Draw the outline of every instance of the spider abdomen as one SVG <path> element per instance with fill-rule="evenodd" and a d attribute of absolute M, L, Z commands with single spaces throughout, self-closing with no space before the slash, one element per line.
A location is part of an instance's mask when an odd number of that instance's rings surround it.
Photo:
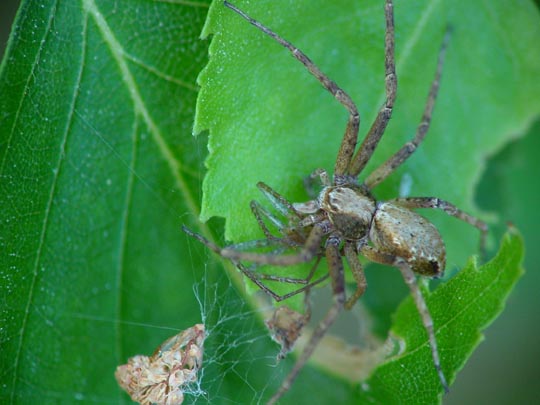
<path fill-rule="evenodd" d="M 370 240 L 378 250 L 406 260 L 414 271 L 420 274 L 433 277 L 442 275 L 445 267 L 445 258 L 446 254 L 444 243 L 440 234 L 435 226 L 422 216 L 408 209 L 395 204 L 385 202 L 378 204 L 369 233 Z"/>

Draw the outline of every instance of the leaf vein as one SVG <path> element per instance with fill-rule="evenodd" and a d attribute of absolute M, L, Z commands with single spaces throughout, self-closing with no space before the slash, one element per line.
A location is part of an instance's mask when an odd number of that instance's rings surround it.
<path fill-rule="evenodd" d="M 198 90 L 196 86 L 188 82 L 182 80 L 175 77 L 162 72 L 154 67 L 149 65 L 141 60 L 130 54 L 124 51 L 123 55 L 129 60 L 158 77 L 187 89 L 196 92 Z"/>
<path fill-rule="evenodd" d="M 165 161 L 168 165 L 170 171 L 175 181 L 176 186 L 182 193 L 187 206 L 191 212 L 198 214 L 199 210 L 191 194 L 185 180 L 181 175 L 182 170 L 181 163 L 176 158 L 166 142 L 159 127 L 155 122 L 146 105 L 140 93 L 135 79 L 130 70 L 126 61 L 126 54 L 123 48 L 116 38 L 113 32 L 105 19 L 99 10 L 94 0 L 83 0 L 84 7 L 92 16 L 106 44 L 108 45 L 114 59 L 120 69 L 122 78 L 128 90 L 134 106 L 135 113 L 141 116 L 152 135 L 152 137 Z"/>
<path fill-rule="evenodd" d="M 66 125 L 64 129 L 54 173 L 44 213 L 41 230 L 36 251 L 36 256 L 31 271 L 32 280 L 31 281 L 21 326 L 19 340 L 14 360 L 12 387 L 10 398 L 10 402 L 14 403 L 15 396 L 17 391 L 17 380 L 18 370 L 26 333 L 27 325 L 38 281 L 39 265 L 41 261 L 44 248 L 47 245 L 45 241 L 54 200 L 61 171 L 64 162 L 66 145 L 72 127 L 76 101 L 79 95 L 80 85 L 84 67 L 86 38 L 83 34 L 82 38 L 83 43 L 82 45 L 81 60 L 73 88 L 74 89 L 66 120 Z M 30 72 L 31 77 L 40 55 L 44 48 L 50 33 L 52 33 L 52 27 L 58 4 L 57 0 L 51 8 L 44 36 L 33 66 Z M 86 31 L 86 19 L 83 19 L 83 33 Z"/>

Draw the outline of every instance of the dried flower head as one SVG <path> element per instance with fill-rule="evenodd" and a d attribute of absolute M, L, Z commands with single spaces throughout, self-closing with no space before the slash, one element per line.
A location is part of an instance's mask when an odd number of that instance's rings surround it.
<path fill-rule="evenodd" d="M 119 384 L 130 396 L 132 400 L 144 405 L 176 405 L 183 404 L 185 385 L 197 381 L 197 373 L 201 366 L 203 353 L 203 344 L 205 337 L 205 329 L 203 324 L 197 324 L 170 338 L 157 348 L 151 357 L 139 355 L 130 358 L 127 364 L 118 366 L 115 373 L 116 380 Z"/>

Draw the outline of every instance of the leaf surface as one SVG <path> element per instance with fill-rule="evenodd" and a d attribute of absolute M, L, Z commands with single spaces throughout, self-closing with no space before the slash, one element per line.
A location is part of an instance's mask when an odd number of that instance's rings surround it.
<path fill-rule="evenodd" d="M 194 81 L 207 56 L 205 44 L 197 41 L 208 7 L 202 2 L 189 5 L 140 1 L 122 2 L 85 0 L 76 2 L 44 1 L 24 1 L 20 8 L 1 69 L 0 88 L 0 256 L 1 288 L 0 338 L 2 366 L 0 396 L 1 403 L 32 403 L 117 402 L 123 398 L 113 377 L 115 367 L 132 355 L 150 351 L 166 338 L 201 320 L 191 288 L 197 276 L 193 268 L 204 269 L 200 258 L 190 258 L 186 237 L 180 233 L 180 224 L 197 215 L 197 193 L 205 147 L 194 142 L 191 131 L 197 88 Z"/>
<path fill-rule="evenodd" d="M 436 337 L 440 350 L 442 368 L 447 379 L 452 382 L 476 347 L 483 339 L 482 331 L 494 320 L 504 307 L 505 300 L 517 281 L 523 274 L 522 263 L 524 254 L 522 237 L 512 230 L 503 237 L 501 248 L 493 260 L 480 267 L 472 260 L 453 278 L 440 286 L 425 298 L 434 320 Z M 439 380 L 433 364 L 428 340 L 412 298 L 407 298 L 400 306 L 394 316 L 392 333 L 398 340 L 399 352 L 378 368 L 362 386 L 364 390 L 361 397 L 366 403 L 408 403 L 427 404 L 440 403 L 442 395 Z"/>
<path fill-rule="evenodd" d="M 539 112 L 540 102 L 530 98 L 530 89 L 539 87 L 534 74 L 539 69 L 540 49 L 533 40 L 538 30 L 539 15 L 531 2 L 516 7 L 510 2 L 454 2 L 451 6 L 441 1 L 416 3 L 407 7 L 396 5 L 396 57 L 399 88 L 393 116 L 386 134 L 366 171 L 370 172 L 412 137 L 422 113 L 435 68 L 438 49 L 447 26 L 452 25 L 453 32 L 430 131 L 424 143 L 406 163 L 374 192 L 380 199 L 391 198 L 401 193 L 419 196 L 436 196 L 452 202 L 467 212 L 494 221 L 474 206 L 473 195 L 486 158 L 515 136 L 522 133 Z M 208 173 L 203 184 L 202 221 L 217 215 L 225 218 L 225 239 L 237 242 L 263 237 L 248 207 L 251 200 L 265 201 L 255 186 L 261 180 L 292 201 L 308 200 L 302 186 L 303 178 L 318 167 L 332 170 L 347 118 L 346 112 L 286 50 L 234 13 L 216 3 L 210 12 L 204 33 L 213 35 L 209 63 L 199 78 L 201 86 L 194 132 L 209 129 Z M 362 118 L 361 138 L 365 135 L 384 97 L 384 14 L 380 2 L 284 2 L 267 3 L 234 2 L 239 8 L 300 48 L 356 101 Z M 444 236 L 449 252 L 449 273 L 465 264 L 466 258 L 477 251 L 478 235 L 475 229 L 443 214 L 426 212 Z M 478 331 L 485 322 L 476 322 L 468 335 L 467 347 L 449 367 L 449 375 L 455 375 L 478 342 Z M 401 393 L 400 374 L 394 369 L 394 381 L 385 380 L 374 389 L 381 395 L 370 393 L 375 398 L 385 398 L 388 392 Z M 427 402 L 437 397 L 441 387 L 435 378 L 428 381 L 433 396 L 427 395 Z M 485 305 L 497 313 L 502 302 L 495 299 Z M 417 363 L 425 369 L 419 375 L 432 369 L 430 359 Z M 287 270 L 288 276 L 305 274 L 305 268 Z M 268 273 L 283 274 L 283 269 L 264 269 Z"/>
<path fill-rule="evenodd" d="M 402 167 L 374 191 L 380 199 L 396 197 L 400 185 L 405 194 L 417 196 L 436 196 L 452 202 L 470 214 L 481 215 L 473 203 L 474 188 L 482 172 L 485 159 L 512 137 L 523 132 L 540 110 L 540 99 L 531 97 L 540 87 L 535 75 L 540 65 L 540 49 L 534 41 L 540 18 L 531 1 L 515 8 L 512 2 L 467 2 L 422 1 L 406 7 L 398 3 L 395 7 L 396 44 L 396 66 L 398 78 L 398 96 L 389 127 L 365 173 L 369 173 L 412 137 L 420 120 L 436 65 L 438 50 L 447 25 L 452 25 L 453 31 L 431 128 L 423 144 Z M 292 201 L 308 200 L 301 183 L 316 167 L 332 171 L 347 119 L 347 112 L 285 49 L 230 10 L 215 2 L 203 34 L 213 34 L 209 63 L 199 78 L 201 86 L 195 125 L 195 131 L 210 129 L 208 171 L 203 186 L 202 221 L 216 215 L 226 218 L 225 239 L 236 241 L 262 237 L 249 210 L 249 200 L 264 200 L 255 185 L 261 180 Z M 361 116 L 360 140 L 365 135 L 384 99 L 384 12 L 380 1 L 355 2 L 343 0 L 336 2 L 301 2 L 241 3 L 235 4 L 305 52 L 329 76 L 356 100 Z M 477 232 L 472 228 L 442 214 L 425 213 L 435 220 L 448 245 L 450 267 L 463 265 L 474 249 L 468 248 L 477 245 Z"/>
<path fill-rule="evenodd" d="M 127 402 L 113 378 L 114 368 L 134 354 L 148 354 L 167 338 L 205 318 L 211 334 L 206 345 L 203 386 L 207 396 L 188 398 L 210 403 L 249 402 L 271 395 L 294 359 L 286 360 L 278 372 L 272 367 L 277 350 L 256 318 L 231 293 L 231 284 L 219 274 L 232 268 L 216 266 L 201 245 L 187 239 L 179 229 L 183 222 L 211 237 L 209 229 L 196 221 L 206 139 L 191 138 L 196 92 L 195 77 L 206 62 L 206 44 L 197 40 L 208 9 L 204 2 L 133 0 L 129 2 L 98 1 L 62 2 L 22 2 L 0 73 L 0 143 L 0 361 L 0 403 L 112 403 Z M 245 239 L 254 233 L 253 221 L 240 211 L 256 193 L 254 184 L 262 179 L 292 199 L 302 198 L 301 179 L 315 167 L 331 167 L 346 116 L 311 79 L 311 94 L 299 87 L 307 75 L 291 60 L 292 77 L 272 96 L 260 95 L 252 85 L 268 79 L 237 83 L 247 72 L 239 70 L 231 77 L 206 77 L 205 92 L 209 81 L 235 84 L 235 88 L 211 90 L 239 101 L 245 116 L 256 116 L 248 108 L 260 108 L 267 127 L 236 120 L 219 102 L 203 92 L 212 119 L 234 126 L 236 133 L 260 133 L 269 143 L 252 147 L 239 140 L 213 139 L 212 154 L 222 145 L 232 146 L 243 177 L 232 171 L 222 177 L 223 184 L 208 179 L 203 190 L 213 189 L 231 202 L 229 210 L 250 223 Z M 462 47 L 479 34 L 494 74 L 484 79 L 491 85 L 500 80 L 502 89 L 490 89 L 497 113 L 479 114 L 473 142 L 482 146 L 471 156 L 483 156 L 523 126 L 537 108 L 536 100 L 523 101 L 523 93 L 537 89 L 532 77 L 538 60 L 535 48 L 523 57 L 535 34 L 536 14 L 509 6 L 489 11 L 490 31 L 475 30 Z M 289 7 L 299 32 L 319 49 L 318 63 L 329 55 L 335 70 L 328 72 L 349 90 L 341 70 L 357 80 L 355 98 L 362 93 L 363 120 L 367 123 L 382 100 L 382 80 L 373 80 L 382 63 L 382 10 L 374 1 L 352 15 L 349 3 L 343 3 L 302 12 L 305 2 Z M 354 403 L 359 395 L 357 387 L 308 367 L 289 396 L 299 403 L 312 403 L 311 391 L 318 399 Z M 248 70 L 255 60 L 274 66 L 288 78 L 290 72 L 262 47 L 263 57 L 242 59 L 245 50 L 233 50 L 250 39 L 238 33 L 228 41 L 231 48 L 212 52 L 225 54 Z M 441 2 L 401 14 L 404 31 L 397 36 L 406 41 L 418 31 L 414 18 L 425 15 L 426 28 Z M 432 150 L 428 149 L 413 177 L 413 191 L 440 192 L 440 182 L 419 183 L 426 168 L 432 168 Z M 279 122 L 297 160 L 272 149 L 276 143 L 266 129 Z M 380 149 L 381 160 L 395 149 L 415 127 L 414 119 L 407 115 L 408 126 L 386 137 L 390 144 Z M 414 62 L 433 66 L 438 41 L 410 42 L 409 53 L 418 48 L 428 56 Z M 366 39 L 354 34 L 343 44 L 330 30 L 328 15 L 334 15 L 350 33 L 370 33 Z M 216 288 L 213 305 L 196 302 L 192 288 L 202 281 Z M 265 10 L 287 26 L 280 33 L 294 41 L 295 28 L 278 11 L 289 10 L 276 3 Z M 289 179 L 290 185 L 280 184 L 243 160 L 248 155 L 258 156 L 276 179 Z M 443 196 L 458 203 L 469 198 L 473 186 L 449 184 L 445 189 L 465 197 Z M 299 112 L 295 119 L 301 127 L 292 132 L 288 120 L 281 120 L 281 107 Z M 452 178 L 470 179 L 460 175 L 473 167 L 473 179 L 480 160 L 464 161 Z M 459 98 L 467 108 L 481 106 L 487 95 L 474 92 L 479 99 Z M 486 152 L 476 136 L 490 132 L 494 136 Z M 241 101 L 238 86 L 254 93 L 256 101 Z M 301 141 L 307 133 L 327 136 L 321 143 Z M 493 33 L 502 43 L 500 53 L 490 54 Z M 475 27 L 458 8 L 450 13 L 465 20 L 464 27 Z M 421 108 L 410 99 L 400 109 L 413 108 L 417 117 Z M 447 98 L 445 110 L 464 87 L 458 87 Z M 428 74 L 420 77 L 424 94 L 430 84 Z M 363 63 L 361 70 L 342 61 L 350 59 Z M 493 120 L 506 107 L 507 121 Z M 285 106 L 292 89 L 297 102 Z M 248 32 L 243 21 L 236 20 L 237 29 Z M 511 87 L 502 76 L 523 84 Z M 402 67 L 410 64 L 413 59 L 402 56 Z M 455 161 L 436 170 L 446 173 Z M 479 47 L 459 55 L 472 57 Z M 398 180 L 394 179 L 387 192 L 393 193 Z M 299 143 L 309 152 L 297 155 Z M 218 215 L 204 207 L 205 216 Z M 404 72 L 402 94 L 408 86 Z M 311 109 L 313 100 L 321 109 Z M 372 15 L 379 23 L 369 22 Z"/>

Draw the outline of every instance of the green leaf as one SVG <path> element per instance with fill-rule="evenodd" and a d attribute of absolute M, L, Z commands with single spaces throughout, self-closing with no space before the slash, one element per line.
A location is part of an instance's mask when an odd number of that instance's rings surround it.
<path fill-rule="evenodd" d="M 389 129 L 366 172 L 377 166 L 411 137 L 420 118 L 435 69 L 437 52 L 447 25 L 452 25 L 453 32 L 431 129 L 424 143 L 409 161 L 376 190 L 378 198 L 392 198 L 398 193 L 398 185 L 410 183 L 409 195 L 435 195 L 452 202 L 469 213 L 494 221 L 495 217 L 480 213 L 473 203 L 474 188 L 483 170 L 485 160 L 513 137 L 523 132 L 540 111 L 540 99 L 530 99 L 540 88 L 535 72 L 540 68 L 540 49 L 536 42 L 540 19 L 531 1 L 517 7 L 510 1 L 491 3 L 425 1 L 406 6 L 396 4 L 397 71 L 399 84 L 398 97 Z M 209 63 L 199 78 L 201 88 L 194 131 L 210 130 L 208 170 L 203 186 L 202 221 L 217 215 L 225 218 L 225 240 L 240 241 L 260 238 L 261 234 L 249 210 L 249 200 L 263 200 L 255 185 L 263 181 L 292 201 L 305 201 L 307 197 L 302 187 L 302 179 L 317 167 L 332 169 L 347 117 L 345 111 L 287 51 L 235 14 L 215 2 L 203 33 L 213 35 Z M 381 2 L 297 2 L 245 3 L 238 1 L 237 6 L 307 53 L 309 57 L 355 99 L 362 116 L 362 138 L 384 99 L 383 57 L 384 19 Z M 425 213 L 438 225 L 448 245 L 450 270 L 461 267 L 476 250 L 478 236 L 475 229 L 439 213 Z M 432 370 L 431 362 L 420 361 L 423 372 Z M 454 372 L 465 362 L 463 358 L 448 368 Z M 431 381 L 431 388 L 435 394 L 441 390 L 438 382 Z M 387 385 L 388 390 L 400 391 L 398 385 Z M 287 276 L 298 270 L 287 269 Z M 467 342 L 474 347 L 476 339 Z M 377 286 L 388 290 L 388 285 Z"/>
<path fill-rule="evenodd" d="M 494 259 L 479 268 L 473 259 L 453 278 L 439 287 L 425 299 L 434 320 L 436 337 L 440 350 L 442 369 L 451 383 L 484 336 L 480 333 L 499 315 L 510 292 L 523 273 L 522 264 L 524 253 L 523 242 L 520 235 L 512 230 L 504 236 L 500 250 Z M 407 298 L 400 306 L 394 317 L 392 332 L 401 351 L 381 365 L 362 386 L 364 390 L 362 400 L 371 403 L 404 403 L 427 404 L 439 403 L 442 395 L 439 380 L 433 364 L 427 335 L 423 329 L 419 314 L 411 298 Z"/>
<path fill-rule="evenodd" d="M 205 343 L 204 396 L 187 396 L 189 401 L 250 403 L 271 396 L 295 359 L 291 356 L 277 369 L 272 366 L 278 350 L 250 308 L 250 300 L 236 295 L 222 268 L 212 261 L 204 248 L 180 232 L 182 222 L 211 237 L 211 232 L 196 220 L 206 139 L 191 137 L 196 91 L 195 78 L 206 61 L 206 43 L 197 40 L 208 8 L 203 1 L 113 2 L 101 0 L 27 2 L 23 0 L 0 71 L 0 365 L 0 403 L 115 403 L 128 401 L 112 377 L 116 366 L 135 354 L 148 354 L 165 339 L 203 319 L 211 333 Z M 531 40 L 521 37 L 536 14 L 510 7 L 502 21 L 497 20 L 501 31 L 518 57 L 511 59 L 511 76 L 525 82 L 527 91 L 536 91 L 530 80 L 537 59 Z M 359 387 L 312 367 L 305 368 L 288 399 L 300 403 L 327 402 L 356 403 Z M 349 19 L 350 32 L 375 29 L 371 42 L 359 44 L 359 36 L 351 36 L 347 44 L 372 49 L 381 62 L 381 19 L 376 28 L 359 22 L 369 15 L 381 17 L 380 4 L 373 4 L 352 23 Z M 501 128 L 491 124 L 487 127 L 518 134 L 536 104 L 531 98 L 527 105 L 508 92 L 508 122 Z M 288 196 L 301 198 L 301 178 L 315 167 L 331 161 L 336 153 L 325 150 L 309 168 L 297 167 L 291 194 L 275 183 L 271 185 Z M 311 12 L 300 17 L 326 37 L 330 26 L 324 9 L 310 7 Z M 343 117 L 327 123 L 327 140 L 338 142 L 345 117 L 337 106 L 328 109 Z M 265 100 L 265 114 L 289 96 L 289 86 L 283 97 Z M 346 67 L 343 61 L 350 56 L 346 46 L 332 63 L 336 67 Z M 315 109 L 299 120 L 317 130 Z M 519 47 L 531 47 L 526 73 Z M 293 90 L 306 73 L 292 62 L 296 73 Z M 437 44 L 426 48 L 426 63 L 432 63 Z M 333 104 L 312 80 L 314 95 Z M 290 146 L 305 138 L 305 128 L 291 140 Z M 494 117 L 477 117 L 480 126 Z M 299 105 L 305 102 L 305 93 L 297 94 Z M 287 8 L 279 7 L 273 13 L 288 14 Z M 382 86 L 377 96 L 365 94 L 380 102 Z M 236 274 L 230 266 L 224 268 L 232 277 Z M 410 30 L 416 15 L 408 16 Z M 467 27 L 477 23 L 471 14 Z M 237 200 L 235 209 L 248 207 Z M 275 171 L 276 178 L 283 178 L 281 169 Z M 253 189 L 256 181 L 244 179 Z M 530 38 L 536 38 L 535 28 L 530 30 Z M 314 44 L 320 35 L 312 31 Z M 389 145 L 380 154 L 393 151 Z M 375 77 L 366 71 L 365 80 Z M 235 20 L 242 30 L 246 24 Z"/>
<path fill-rule="evenodd" d="M 528 247 L 523 266 L 528 270 L 513 292 L 504 312 L 490 328 L 486 335 L 486 340 L 477 351 L 460 374 L 447 404 L 480 403 L 534 403 L 538 401 L 539 395 L 535 379 L 526 378 L 526 376 L 540 375 L 539 350 L 537 342 L 540 335 L 540 324 L 530 321 L 540 317 L 537 288 L 540 283 L 540 272 L 536 271 L 540 258 L 540 250 L 533 247 L 540 245 L 540 213 L 537 208 L 537 201 L 540 201 L 540 187 L 530 181 L 536 173 L 540 173 L 540 161 L 537 157 L 540 149 L 540 121 L 537 120 L 523 137 L 509 144 L 489 161 L 486 171 L 478 188 L 478 201 L 481 207 L 498 213 L 500 217 L 514 224 L 522 233 Z M 503 222 L 500 229 L 492 229 L 497 233 L 504 233 L 506 226 Z M 504 367 L 494 367 L 494 364 L 504 364 Z"/>
<path fill-rule="evenodd" d="M 201 276 L 205 259 L 189 255 L 190 247 L 179 225 L 196 217 L 201 163 L 204 156 L 204 140 L 196 144 L 191 133 L 197 87 L 194 80 L 206 61 L 206 44 L 197 40 L 209 6 L 202 2 L 187 3 L 132 1 L 119 4 L 107 1 L 22 1 L 1 68 L 0 85 L 0 282 L 1 403 L 45 403 L 104 402 L 115 403 L 124 399 L 114 379 L 114 368 L 135 354 L 151 352 L 162 340 L 200 321 L 200 312 L 191 287 Z"/>
<path fill-rule="evenodd" d="M 540 110 L 540 98 L 531 96 L 540 90 L 536 74 L 540 66 L 540 49 L 535 40 L 540 30 L 540 18 L 532 2 L 523 3 L 517 8 L 513 2 L 421 1 L 411 5 L 395 4 L 395 12 L 398 97 L 387 132 L 365 173 L 368 173 L 412 137 L 421 117 L 429 87 L 435 71 L 438 50 L 447 25 L 452 24 L 453 31 L 432 124 L 425 142 L 405 164 L 375 191 L 380 199 L 396 197 L 399 183 L 410 183 L 409 195 L 437 196 L 452 202 L 471 214 L 481 215 L 473 203 L 474 187 L 482 173 L 485 159 L 516 134 L 521 133 Z M 302 185 L 302 179 L 318 167 L 332 170 L 347 118 L 346 112 L 285 49 L 231 11 L 215 2 L 203 34 L 213 34 L 209 63 L 200 77 L 201 90 L 198 102 L 195 131 L 210 129 L 208 171 L 203 184 L 202 221 L 216 215 L 226 218 L 225 239 L 236 241 L 262 236 L 249 210 L 249 200 L 262 198 L 255 185 L 261 180 L 292 201 L 307 200 Z M 343 0 L 336 2 L 313 2 L 283 1 L 248 3 L 238 2 L 238 6 L 302 50 L 356 101 L 362 118 L 360 136 L 364 136 L 384 98 L 384 12 L 380 1 L 355 2 Z M 439 213 L 426 213 L 435 221 L 445 238 L 449 253 L 449 267 L 461 267 L 477 245 L 477 232 L 469 226 Z"/>

